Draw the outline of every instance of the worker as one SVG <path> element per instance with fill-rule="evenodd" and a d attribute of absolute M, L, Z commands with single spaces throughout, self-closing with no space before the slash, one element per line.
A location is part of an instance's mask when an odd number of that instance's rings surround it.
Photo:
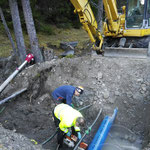
<path fill-rule="evenodd" d="M 60 127 L 58 128 L 57 141 L 59 145 L 59 147 L 60 149 L 63 145 L 63 138 L 66 136 L 64 135 L 71 136 L 71 131 L 75 136 L 76 134 L 79 140 L 81 139 L 80 127 L 83 127 L 85 125 L 85 121 L 84 118 L 81 113 L 72 107 L 66 104 L 62 103 L 63 104 L 59 104 L 55 107 L 53 112 L 54 118 L 55 123 L 56 127 Z"/>
<path fill-rule="evenodd" d="M 78 96 L 83 93 L 84 89 L 82 86 L 75 87 L 70 85 L 64 85 L 62 86 L 61 86 L 57 88 L 52 92 L 52 96 L 56 104 L 64 103 L 69 105 L 72 106 L 72 97 L 74 96 Z"/>

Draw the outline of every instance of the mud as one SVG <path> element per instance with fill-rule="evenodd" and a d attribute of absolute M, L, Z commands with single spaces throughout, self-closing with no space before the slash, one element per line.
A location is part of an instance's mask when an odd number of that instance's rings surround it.
<path fill-rule="evenodd" d="M 118 106 L 118 113 L 114 124 L 123 125 L 141 138 L 143 147 L 147 146 L 147 144 L 150 138 L 149 131 L 150 116 L 149 115 L 150 111 L 149 106 L 150 108 L 150 59 L 118 58 L 110 58 L 98 56 L 83 56 L 85 57 L 71 58 L 54 59 L 51 61 L 47 61 L 41 64 L 32 65 L 23 70 L 7 87 L 0 95 L 1 100 L 9 96 L 16 91 L 27 87 L 28 90 L 10 101 L 0 106 L 0 110 L 4 109 L 0 114 L 0 124 L 6 129 L 12 130 L 12 133 L 18 133 L 27 137 L 30 142 L 32 138 L 40 144 L 43 142 L 55 132 L 55 127 L 52 116 L 52 111 L 55 105 L 51 97 L 51 92 L 59 86 L 67 84 L 76 86 L 80 85 L 84 86 L 85 90 L 84 94 L 78 98 L 74 98 L 74 104 L 77 109 L 90 104 L 94 104 L 90 107 L 82 112 L 85 117 L 89 127 L 96 117 L 96 116 L 101 107 L 103 111 L 102 115 L 99 119 L 89 135 L 84 139 L 90 143 L 101 122 L 105 115 L 112 115 L 114 109 Z M 56 148 L 56 137 L 42 147 L 44 148 L 52 150 Z M 0 139 L 0 145 L 3 146 L 8 143 Z M 21 145 L 18 146 L 20 149 Z M 29 144 L 25 141 L 27 145 Z"/>

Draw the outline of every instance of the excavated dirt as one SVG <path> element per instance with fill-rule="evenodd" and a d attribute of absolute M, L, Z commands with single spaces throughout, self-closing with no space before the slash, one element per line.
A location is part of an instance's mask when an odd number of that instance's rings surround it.
<path fill-rule="evenodd" d="M 56 149 L 56 137 L 42 147 L 39 145 L 35 145 L 36 141 L 40 144 L 50 137 L 55 131 L 55 127 L 52 116 L 52 111 L 55 105 L 51 97 L 51 92 L 59 86 L 67 84 L 76 86 L 80 85 L 84 86 L 85 90 L 84 94 L 78 98 L 74 98 L 75 107 L 78 109 L 90 104 L 94 104 L 89 108 L 82 111 L 82 112 L 86 119 L 87 125 L 90 126 L 96 117 L 98 112 L 102 107 L 103 113 L 92 130 L 85 140 L 89 144 L 98 128 L 105 115 L 112 115 L 114 109 L 117 107 L 118 111 L 115 123 L 121 126 L 124 126 L 134 133 L 139 136 L 142 142 L 143 148 L 149 143 L 150 137 L 149 131 L 150 131 L 150 89 L 150 59 L 118 58 L 110 58 L 98 56 L 82 56 L 84 57 L 72 58 L 53 59 L 52 61 L 48 61 L 28 67 L 21 72 L 17 76 L 5 89 L 0 96 L 1 100 L 9 96 L 13 93 L 27 87 L 27 91 L 14 98 L 10 101 L 0 106 L 0 122 L 2 127 L 0 129 L 0 149 L 25 149 L 31 150 L 36 149 L 49 149 L 51 150 Z M 8 77 L 4 76 L 3 79 Z M 25 145 L 29 147 L 25 148 Z M 148 145 L 147 149 L 150 149 Z M 10 140 L 14 142 L 9 142 Z"/>

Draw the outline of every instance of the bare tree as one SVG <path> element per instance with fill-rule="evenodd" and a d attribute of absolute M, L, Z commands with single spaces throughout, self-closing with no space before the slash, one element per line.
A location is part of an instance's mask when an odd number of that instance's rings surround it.
<path fill-rule="evenodd" d="M 43 61 L 43 57 L 38 44 L 38 41 L 35 28 L 33 18 L 31 9 L 30 5 L 30 1 L 28 0 L 21 0 L 22 2 L 22 4 L 24 15 L 27 28 L 27 31 L 29 36 L 31 47 L 31 49 L 35 58 L 36 63 L 37 62 L 41 62 Z"/>
<path fill-rule="evenodd" d="M 26 50 L 25 46 L 24 41 L 22 30 L 20 19 L 18 8 L 18 5 L 16 0 L 9 0 L 9 3 L 11 11 L 12 18 L 13 24 L 15 35 L 17 46 L 19 52 L 19 56 L 21 60 L 21 62 L 25 62 L 24 61 L 26 57 Z"/>
<path fill-rule="evenodd" d="M 0 6 L 0 14 L 4 27 L 8 37 L 11 43 L 14 53 L 14 54 L 17 58 L 18 56 L 16 49 L 15 44 L 13 40 L 10 32 L 5 19 L 3 12 Z"/>

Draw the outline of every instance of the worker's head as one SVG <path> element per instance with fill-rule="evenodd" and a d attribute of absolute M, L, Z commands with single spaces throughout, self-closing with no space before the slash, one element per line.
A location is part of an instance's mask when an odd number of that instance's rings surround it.
<path fill-rule="evenodd" d="M 76 120 L 76 126 L 80 127 L 84 127 L 85 125 L 85 119 L 82 117 L 78 117 Z"/>
<path fill-rule="evenodd" d="M 79 87 L 76 87 L 74 95 L 77 96 L 78 96 L 83 93 L 84 89 L 82 86 L 77 86 Z"/>

